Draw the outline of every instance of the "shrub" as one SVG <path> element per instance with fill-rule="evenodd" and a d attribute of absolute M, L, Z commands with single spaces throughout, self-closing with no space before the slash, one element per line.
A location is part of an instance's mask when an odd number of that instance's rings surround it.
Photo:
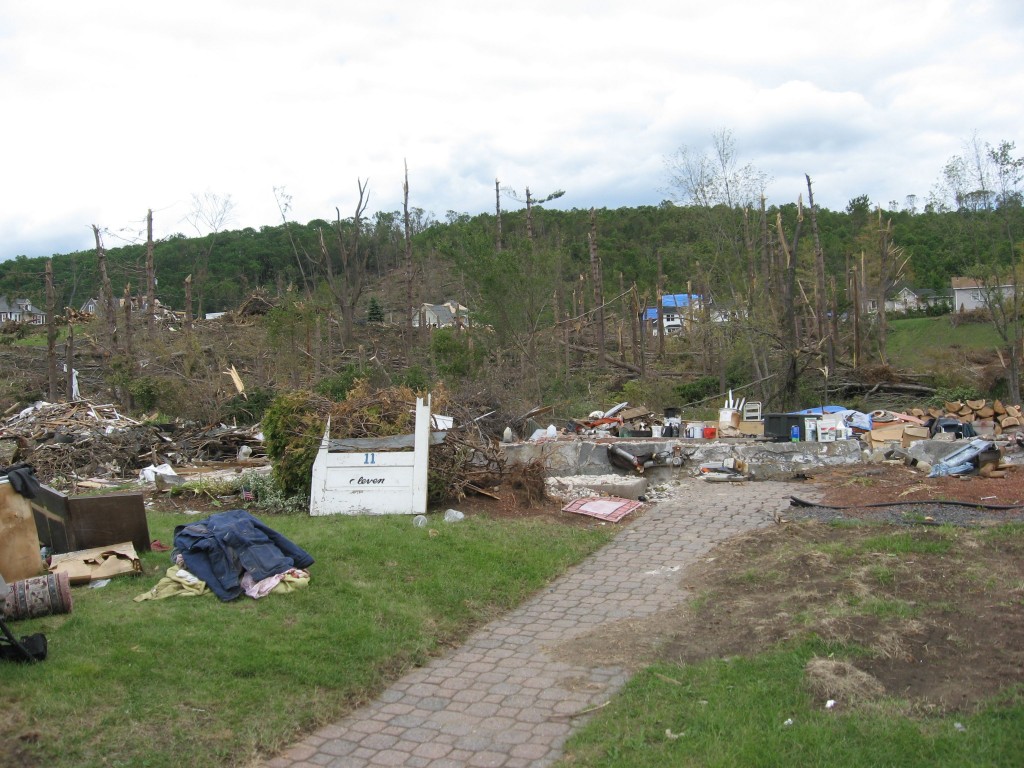
<path fill-rule="evenodd" d="M 351 363 L 334 375 L 323 378 L 315 386 L 316 393 L 335 401 L 340 401 L 344 400 L 357 381 L 366 377 L 368 372 L 362 364 Z"/>
<path fill-rule="evenodd" d="M 322 413 L 326 408 L 313 394 L 305 392 L 290 392 L 279 395 L 266 410 L 263 420 L 263 429 L 268 456 L 272 459 L 274 476 L 284 493 L 292 495 L 310 496 L 311 470 L 324 431 L 324 419 Z"/>
<path fill-rule="evenodd" d="M 252 425 L 258 423 L 263 417 L 274 398 L 274 393 L 270 388 L 254 387 L 246 391 L 247 398 L 237 394 L 225 403 L 222 409 L 223 420 L 245 425 Z"/>
<path fill-rule="evenodd" d="M 435 368 L 440 375 L 446 377 L 462 378 L 470 376 L 477 370 L 481 357 L 480 353 L 472 349 L 469 344 L 468 334 L 451 328 L 444 328 L 433 331 L 430 340 L 430 346 Z"/>
<path fill-rule="evenodd" d="M 719 378 L 711 376 L 704 376 L 689 382 L 680 384 L 675 387 L 675 392 L 681 403 L 684 405 L 696 403 L 719 393 Z"/>

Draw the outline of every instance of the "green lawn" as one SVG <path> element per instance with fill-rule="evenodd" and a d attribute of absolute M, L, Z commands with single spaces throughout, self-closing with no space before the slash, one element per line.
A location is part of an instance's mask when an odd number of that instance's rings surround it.
<path fill-rule="evenodd" d="M 117 577 L 105 589 L 75 588 L 72 613 L 13 623 L 16 635 L 44 631 L 50 642 L 50 658 L 38 665 L 4 664 L 0 669 L 5 714 L 0 718 L 0 765 L 167 767 L 180 765 L 183 759 L 196 766 L 244 764 L 259 753 L 274 753 L 306 731 L 333 720 L 373 696 L 398 675 L 465 637 L 469 631 L 515 605 L 611 538 L 612 529 L 566 526 L 544 521 L 492 521 L 474 517 L 453 525 L 432 516 L 429 527 L 416 528 L 407 517 L 312 517 L 299 515 L 262 518 L 316 557 L 309 589 L 291 594 L 222 603 L 212 595 L 135 603 L 132 598 L 150 589 L 170 564 L 167 553 L 145 553 L 143 578 Z M 180 515 L 150 514 L 150 535 L 169 544 L 174 526 L 190 520 Z"/>
<path fill-rule="evenodd" d="M 889 360 L 902 369 L 926 370 L 938 368 L 945 363 L 957 364 L 968 351 L 991 352 L 1002 347 L 1003 343 L 990 323 L 967 323 L 954 327 L 948 316 L 896 319 L 889 321 L 889 334 L 887 338 L 887 349 Z"/>
<path fill-rule="evenodd" d="M 813 657 L 838 658 L 855 654 L 857 649 L 830 647 L 812 641 L 750 658 L 717 659 L 693 666 L 657 665 L 638 674 L 616 698 L 568 742 L 561 768 L 652 768 L 688 766 L 758 767 L 825 766 L 829 768 L 892 766 L 930 768 L 937 766 L 1024 766 L 1024 692 L 1018 688 L 1000 697 L 1000 701 L 971 714 L 905 716 L 903 702 L 888 700 L 853 709 L 829 709 L 812 697 L 803 683 L 805 664 Z"/>

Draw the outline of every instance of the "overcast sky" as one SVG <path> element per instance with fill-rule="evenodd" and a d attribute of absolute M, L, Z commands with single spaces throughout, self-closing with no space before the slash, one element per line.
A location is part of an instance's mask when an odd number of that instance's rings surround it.
<path fill-rule="evenodd" d="M 0 92 L 3 96 L 0 260 L 92 248 L 92 223 L 106 230 L 108 248 L 141 236 L 146 209 L 154 209 L 156 236 L 198 233 L 188 219 L 195 195 L 229 196 L 235 205 L 228 229 L 280 224 L 275 187 L 291 196 L 289 219 L 299 221 L 353 214 L 358 179 L 369 179 L 369 212 L 401 208 L 403 163 L 409 167 L 410 203 L 443 219 L 448 210 L 473 214 L 494 211 L 494 181 L 539 197 L 563 188 L 562 209 L 651 205 L 668 198 L 665 159 L 681 147 L 710 152 L 713 133 L 731 130 L 739 157 L 772 177 L 768 203 L 793 203 L 811 174 L 817 204 L 837 211 L 861 193 L 877 203 L 927 197 L 946 163 L 974 135 L 993 144 L 1010 139 L 1024 155 L 1024 4 L 1018 0 L 868 0 L 823 2 L 694 0 L 519 0 L 500 4 L 476 1 L 214 0 L 164 2 L 56 0 L 37 2 L 0 0 Z"/>

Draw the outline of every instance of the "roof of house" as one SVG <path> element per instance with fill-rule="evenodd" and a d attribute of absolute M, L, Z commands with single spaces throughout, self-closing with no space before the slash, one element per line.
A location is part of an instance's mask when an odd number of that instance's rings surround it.
<path fill-rule="evenodd" d="M 31 300 L 24 298 L 17 298 L 12 302 L 8 299 L 6 295 L 0 295 L 0 312 L 7 313 L 12 313 L 16 312 L 23 313 L 28 313 L 40 315 L 44 314 L 44 312 L 32 304 Z"/>
<path fill-rule="evenodd" d="M 662 305 L 667 308 L 672 307 L 688 307 L 691 302 L 696 303 L 701 302 L 701 296 L 696 294 L 666 294 L 662 296 Z"/>
<path fill-rule="evenodd" d="M 973 278 L 965 277 L 952 277 L 951 282 L 953 290 L 968 290 L 982 288 L 994 289 L 997 288 L 1007 288 L 1013 285 L 1007 282 L 999 283 L 994 282 L 990 283 Z"/>
<path fill-rule="evenodd" d="M 973 289 L 979 287 L 979 281 L 972 278 L 964 277 L 953 277 L 951 280 L 952 287 L 954 290 L 963 289 Z"/>

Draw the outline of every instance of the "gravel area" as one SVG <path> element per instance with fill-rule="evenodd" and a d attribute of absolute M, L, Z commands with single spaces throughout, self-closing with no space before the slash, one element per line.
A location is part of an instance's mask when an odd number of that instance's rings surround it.
<path fill-rule="evenodd" d="M 884 523 L 906 525 L 992 526 L 1013 522 L 1024 522 L 1024 506 L 1007 509 L 990 509 L 982 507 L 938 502 L 910 502 L 890 505 L 839 509 L 816 506 L 792 506 L 787 513 L 789 518 L 795 520 L 811 519 L 826 522 L 871 523 Z"/>

